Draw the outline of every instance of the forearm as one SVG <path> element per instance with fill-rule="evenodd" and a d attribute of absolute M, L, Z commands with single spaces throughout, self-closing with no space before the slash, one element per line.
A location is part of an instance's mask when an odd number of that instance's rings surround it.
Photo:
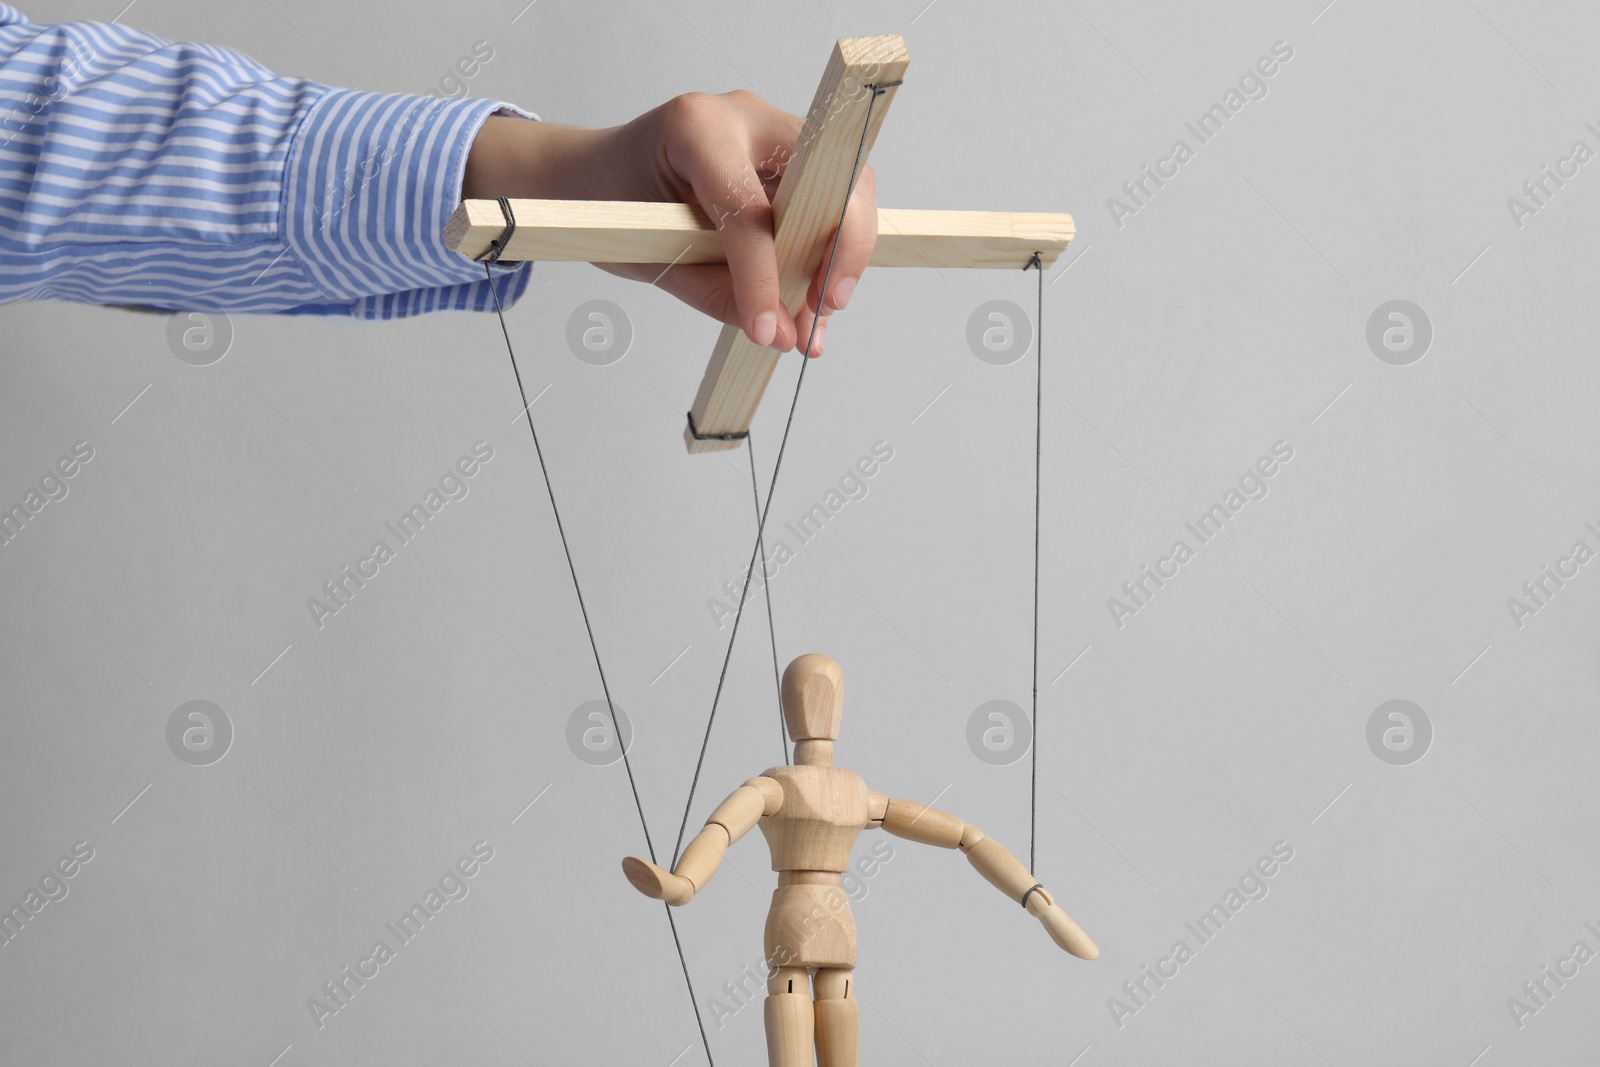
<path fill-rule="evenodd" d="M 497 197 L 536 199 L 597 199 L 594 169 L 589 163 L 608 131 L 544 122 L 531 122 L 515 117 L 494 115 L 487 118 L 474 140 L 467 158 L 462 191 L 462 199 L 493 199 Z"/>
<path fill-rule="evenodd" d="M 1025 894 L 1036 884 L 1031 875 L 1009 852 L 978 829 L 949 814 L 925 805 L 900 799 L 882 798 L 875 794 L 868 801 L 875 815 L 881 809 L 881 827 L 891 834 L 938 847 L 961 850 L 980 874 L 1015 901 L 1021 903 Z"/>
<path fill-rule="evenodd" d="M 983 877 L 1013 901 L 1022 903 L 1031 891 L 1035 894 L 1040 893 L 1039 884 L 1029 870 L 996 840 L 987 836 L 979 829 L 970 825 L 965 827 L 958 846 L 971 864 Z"/>
<path fill-rule="evenodd" d="M 664 898 L 669 904 L 680 905 L 685 903 L 707 884 L 722 862 L 730 842 L 726 828 L 716 823 L 707 823 L 684 850 L 673 872 L 672 894 Z"/>
<path fill-rule="evenodd" d="M 869 803 L 873 822 L 880 822 L 884 830 L 901 837 L 945 848 L 958 848 L 983 877 L 1012 900 L 1022 904 L 1031 915 L 1040 920 L 1059 947 L 1080 958 L 1093 959 L 1099 955 L 1096 945 L 1067 914 L 1058 907 L 1053 897 L 1024 865 L 1000 844 L 977 828 L 953 816 L 928 806 L 871 793 Z"/>
<path fill-rule="evenodd" d="M 644 894 L 675 906 L 686 904 L 710 879 L 722 862 L 728 847 L 755 826 L 763 816 L 775 814 L 782 806 L 783 794 L 780 784 L 770 778 L 758 777 L 748 781 L 724 800 L 713 812 L 702 829 L 684 850 L 673 871 L 669 872 L 654 864 L 631 856 L 623 861 L 623 869 L 630 882 Z"/>
<path fill-rule="evenodd" d="M 1093 941 L 1064 910 L 1059 907 L 1051 894 L 1020 861 L 996 841 L 969 824 L 963 833 L 959 846 L 975 869 L 989 882 L 1008 896 L 1022 904 L 1030 915 L 1038 919 L 1058 946 L 1073 955 L 1090 960 L 1098 958 L 1099 950 Z"/>
<path fill-rule="evenodd" d="M 1021 903 L 1025 894 L 1036 884 L 1031 873 L 1004 848 L 977 828 L 948 813 L 918 803 L 871 794 L 868 802 L 875 819 L 887 832 L 910 840 L 945 848 L 959 848 L 985 878 L 1015 901 Z"/>
<path fill-rule="evenodd" d="M 495 115 L 487 118 L 473 142 L 467 160 L 462 193 L 463 199 L 492 199 L 498 197 L 564 200 L 668 201 L 683 202 L 695 200 L 694 191 L 675 174 L 658 129 L 662 108 L 656 108 L 616 127 L 592 128 Z"/>

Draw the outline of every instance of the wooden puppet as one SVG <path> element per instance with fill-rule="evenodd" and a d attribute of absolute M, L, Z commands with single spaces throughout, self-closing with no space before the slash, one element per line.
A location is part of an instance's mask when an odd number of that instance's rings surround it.
<path fill-rule="evenodd" d="M 794 763 L 772 768 L 745 783 L 716 808 L 671 872 L 634 856 L 622 861 L 626 877 L 644 895 L 682 906 L 707 884 L 729 846 L 756 825 L 764 833 L 778 878 L 764 932 L 764 950 L 770 976 L 764 1014 L 770 1067 L 811 1067 L 814 1052 L 820 1067 L 858 1067 L 858 1007 L 850 992 L 857 955 L 856 929 L 841 882 L 854 841 L 863 829 L 879 828 L 912 841 L 961 850 L 982 876 L 1040 920 L 1056 944 L 1077 957 L 1093 960 L 1099 949 L 1024 866 L 996 841 L 959 819 L 930 807 L 872 792 L 858 774 L 831 766 L 842 715 L 843 685 L 839 664 L 821 654 L 806 654 L 791 662 L 782 679 L 782 708 L 794 745 Z"/>

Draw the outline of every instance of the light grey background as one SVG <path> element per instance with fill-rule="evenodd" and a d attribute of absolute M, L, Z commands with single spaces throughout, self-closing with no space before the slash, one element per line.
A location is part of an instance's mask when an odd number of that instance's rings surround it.
<path fill-rule="evenodd" d="M 1600 963 L 1590 963 L 1519 1029 L 1506 1001 L 1600 925 L 1595 760 L 1600 564 L 1590 563 L 1519 629 L 1505 603 L 1600 521 L 1594 318 L 1598 163 L 1589 164 L 1519 229 L 1505 203 L 1600 120 L 1599 19 L 1586 6 L 1489 0 L 1177 3 L 719 5 L 698 1 L 227 5 L 141 0 L 123 19 L 162 35 L 240 47 L 279 70 L 366 88 L 425 93 L 479 39 L 496 51 L 469 89 L 569 122 L 611 125 L 685 90 L 751 88 L 791 111 L 806 106 L 836 36 L 903 32 L 913 63 L 872 157 L 884 206 L 1072 210 L 1080 237 L 1046 281 L 1038 875 L 1103 947 L 1099 962 L 1074 961 L 955 855 L 897 840 L 858 906 L 864 1062 L 1114 1064 L 1574 1064 L 1595 1062 Z M 5 1064 L 692 1064 L 704 1059 L 662 911 L 625 884 L 617 862 L 644 847 L 621 766 L 590 767 L 566 748 L 567 715 L 600 692 L 494 317 L 453 314 L 387 324 L 238 317 L 230 354 L 202 369 L 173 358 L 162 318 L 45 303 L 1 309 L 0 497 L 9 505 L 79 439 L 96 457 L 0 557 L 4 744 L 0 746 L 0 902 L 9 906 L 80 839 L 96 855 L 0 955 Z M 1029 701 L 1034 358 L 990 367 L 965 347 L 967 315 L 993 298 L 1034 307 L 1033 274 L 870 271 L 808 378 L 773 510 L 774 525 L 807 509 L 880 439 L 895 456 L 773 583 L 779 655 L 827 651 L 849 679 L 840 761 L 889 794 L 938 803 L 1027 855 L 1028 761 L 992 767 L 967 749 L 967 717 L 986 700 Z M 662 294 L 579 265 L 547 265 L 509 318 L 542 434 L 615 697 L 633 716 L 639 788 L 659 848 L 670 849 L 726 641 L 706 606 L 748 554 L 753 522 L 745 455 L 685 457 L 678 434 L 717 328 Z M 717 987 L 757 960 L 770 876 L 755 836 L 677 920 L 719 1064 L 762 1061 L 760 1004 L 712 1023 Z M 692 820 L 778 757 L 775 697 L 763 610 L 742 630 Z M 470 489 L 319 632 L 304 604 L 479 439 L 496 449 Z M 495 855 L 424 931 L 319 1030 L 306 1004 L 479 839 Z M 1119 630 L 1106 602 L 1281 439 L 1295 454 L 1222 533 Z M 1222 132 L 1119 229 L 1106 204 L 1280 40 L 1294 55 Z M 637 334 L 626 359 L 594 368 L 566 350 L 567 315 L 593 298 L 623 306 Z M 1367 348 L 1367 317 L 1392 298 L 1425 308 L 1436 336 L 1420 362 L 1392 367 Z M 167 748 L 168 716 L 195 698 L 222 706 L 236 733 L 221 762 L 192 767 Z M 1414 700 L 1435 728 L 1425 759 L 1392 767 L 1367 747 L 1367 718 L 1389 699 Z M 1295 854 L 1209 945 L 1185 930 L 1279 840 Z M 1119 1028 L 1108 1002 L 1182 938 L 1196 955 Z M 797 364 L 787 358 L 754 429 L 765 484 Z M 39 2 L 33 19 L 113 18 L 119 2 Z"/>

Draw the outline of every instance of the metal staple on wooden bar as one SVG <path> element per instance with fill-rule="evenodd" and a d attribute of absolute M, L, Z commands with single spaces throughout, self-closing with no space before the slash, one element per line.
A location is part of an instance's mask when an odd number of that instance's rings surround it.
<path fill-rule="evenodd" d="M 749 430 L 744 431 L 716 434 L 705 434 L 700 432 L 697 427 L 691 410 L 686 413 L 688 429 L 692 437 L 697 440 L 739 441 L 748 438 Z"/>
<path fill-rule="evenodd" d="M 497 264 L 507 247 L 517 227 L 514 213 L 509 198 L 502 196 L 497 199 L 506 220 L 506 228 L 499 237 L 491 240 L 489 247 L 474 260 L 490 264 Z"/>

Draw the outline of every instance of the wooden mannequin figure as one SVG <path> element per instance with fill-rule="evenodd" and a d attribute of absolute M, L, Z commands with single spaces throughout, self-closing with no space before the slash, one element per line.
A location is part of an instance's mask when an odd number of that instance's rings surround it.
<path fill-rule="evenodd" d="M 871 792 L 860 775 L 830 765 L 842 718 L 843 684 L 839 665 L 824 655 L 806 653 L 789 664 L 782 679 L 782 708 L 794 744 L 794 764 L 770 769 L 745 783 L 716 808 L 671 873 L 645 860 L 628 856 L 622 867 L 630 882 L 646 896 L 682 906 L 706 885 L 732 843 L 758 824 L 765 835 L 778 879 L 763 936 L 769 976 L 764 1012 L 770 1067 L 811 1067 L 814 1052 L 820 1067 L 858 1067 L 858 1007 L 850 992 L 857 951 L 856 931 L 841 878 L 860 830 L 878 828 L 914 841 L 961 850 L 981 875 L 1040 920 L 1059 947 L 1080 958 L 1095 960 L 1099 949 L 1016 858 L 980 830 L 931 807 Z"/>

